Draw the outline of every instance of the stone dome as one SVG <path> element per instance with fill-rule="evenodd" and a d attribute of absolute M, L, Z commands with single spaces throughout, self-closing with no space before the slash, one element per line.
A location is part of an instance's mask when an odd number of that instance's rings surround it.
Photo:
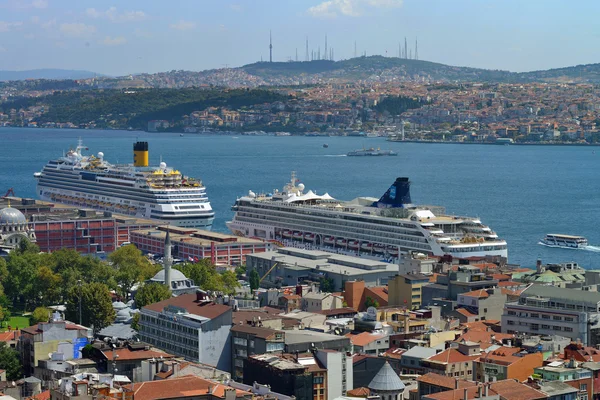
<path fill-rule="evenodd" d="M 374 391 L 379 392 L 383 391 L 384 392 L 400 392 L 404 390 L 405 386 L 396 372 L 392 368 L 387 360 L 382 368 L 378 372 L 370 383 L 369 382 L 368 388 Z"/>
<path fill-rule="evenodd" d="M 118 301 L 115 302 L 114 301 L 112 305 L 114 309 L 119 310 L 125 309 L 128 306 L 125 303 Z"/>
<path fill-rule="evenodd" d="M 188 279 L 183 273 L 176 269 L 172 268 L 171 269 L 171 282 L 175 282 L 184 281 Z M 157 273 L 151 280 L 153 282 L 157 282 L 164 283 L 165 281 L 165 270 L 163 269 Z"/>
<path fill-rule="evenodd" d="M 5 208 L 0 211 L 0 225 L 11 224 L 26 224 L 27 222 L 26 218 L 23 213 L 18 210 L 14 208 Z"/>
<path fill-rule="evenodd" d="M 131 318 L 130 311 L 127 309 L 123 309 L 119 311 L 118 311 L 116 315 L 115 322 L 118 323 L 127 323 Z"/>

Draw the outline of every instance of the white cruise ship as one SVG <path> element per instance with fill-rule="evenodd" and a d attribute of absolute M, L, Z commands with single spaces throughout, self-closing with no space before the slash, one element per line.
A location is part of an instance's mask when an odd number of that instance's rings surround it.
<path fill-rule="evenodd" d="M 87 150 L 79 139 L 78 147 L 56 160 L 49 161 L 41 171 L 34 174 L 37 181 L 37 194 L 40 199 L 58 203 L 107 211 L 125 215 L 155 219 L 177 226 L 210 229 L 214 218 L 214 214 L 201 181 L 185 176 L 180 172 L 167 166 L 163 161 L 158 167 L 148 167 L 148 142 L 138 142 L 134 144 L 134 163 L 126 165 L 113 165 L 104 160 L 104 155 L 101 151 L 96 155 L 83 155 L 81 150 Z"/>
<path fill-rule="evenodd" d="M 233 208 L 235 215 L 232 221 L 227 223 L 229 229 L 236 235 L 275 241 L 297 240 L 312 244 L 317 247 L 359 252 L 376 256 L 377 254 L 395 257 L 402 253 L 417 252 L 438 256 L 445 255 L 461 258 L 491 255 L 507 257 L 507 243 L 499 238 L 491 229 L 476 218 L 446 215 L 442 207 L 412 205 L 410 197 L 410 183 L 408 178 L 398 178 L 381 198 L 360 197 L 350 201 L 338 201 L 328 194 L 318 195 L 311 191 L 305 192 L 304 184 L 298 184 L 294 172 L 292 178 L 282 191 L 267 195 L 258 195 L 251 190 L 247 196 L 238 198 Z"/>

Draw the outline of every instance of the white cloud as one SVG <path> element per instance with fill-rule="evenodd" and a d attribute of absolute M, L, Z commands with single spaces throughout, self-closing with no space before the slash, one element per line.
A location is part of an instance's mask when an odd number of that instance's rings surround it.
<path fill-rule="evenodd" d="M 372 8 L 394 8 L 401 7 L 403 3 L 403 0 L 328 0 L 311 7 L 307 10 L 308 14 L 314 17 L 325 18 L 333 18 L 339 15 L 344 16 L 358 17 L 364 13 L 365 9 Z"/>
<path fill-rule="evenodd" d="M 93 18 L 103 18 L 107 19 L 112 22 L 129 22 L 145 20 L 148 17 L 144 11 L 129 11 L 119 12 L 116 7 L 110 7 L 105 11 L 101 11 L 94 8 L 90 8 L 86 9 L 86 16 Z"/>
<path fill-rule="evenodd" d="M 7 32 L 19 27 L 23 25 L 23 23 L 19 21 L 15 22 L 0 21 L 0 32 Z"/>
<path fill-rule="evenodd" d="M 46 0 L 34 0 L 31 4 L 31 5 L 33 8 L 44 9 L 48 7 L 48 1 Z"/>
<path fill-rule="evenodd" d="M 126 43 L 126 39 L 123 36 L 115 37 L 106 36 L 101 42 L 103 44 L 109 46 L 115 46 L 120 45 Z"/>
<path fill-rule="evenodd" d="M 87 25 L 83 23 L 64 23 L 60 25 L 60 31 L 68 36 L 72 36 L 76 37 L 85 36 L 92 34 L 96 32 L 96 27 L 92 25 Z"/>
<path fill-rule="evenodd" d="M 189 21 L 181 20 L 176 23 L 170 25 L 171 28 L 177 30 L 183 31 L 187 31 L 195 29 L 196 25 L 196 23 Z"/>
<path fill-rule="evenodd" d="M 242 12 L 244 8 L 243 7 L 242 5 L 238 4 L 232 4 L 228 7 L 233 11 L 238 12 Z"/>
<path fill-rule="evenodd" d="M 32 16 L 30 19 L 31 22 L 35 24 L 36 24 L 40 22 L 40 17 L 38 16 Z"/>

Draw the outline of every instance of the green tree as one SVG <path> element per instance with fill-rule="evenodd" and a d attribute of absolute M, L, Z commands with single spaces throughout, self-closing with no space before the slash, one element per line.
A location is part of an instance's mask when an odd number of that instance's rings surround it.
<path fill-rule="evenodd" d="M 175 268 L 182 272 L 187 278 L 192 279 L 197 286 L 204 290 L 211 291 L 219 291 L 224 292 L 225 290 L 222 278 L 216 269 L 216 266 L 211 263 L 209 259 L 202 259 L 196 263 L 182 263 L 175 266 Z"/>
<path fill-rule="evenodd" d="M 29 240 L 30 239 L 24 238 L 19 242 L 18 248 L 17 246 L 16 251 L 16 252 L 20 254 L 24 254 L 29 253 L 37 254 L 40 252 L 40 248 Z"/>
<path fill-rule="evenodd" d="M 135 313 L 132 318 L 131 327 L 133 329 L 137 331 L 139 331 L 140 327 L 139 325 L 140 317 L 140 313 Z"/>
<path fill-rule="evenodd" d="M 325 277 L 324 277 L 320 279 L 320 288 L 321 292 L 330 293 L 334 292 L 335 291 L 335 287 L 333 279 Z"/>
<path fill-rule="evenodd" d="M 171 291 L 163 284 L 158 283 L 154 282 L 155 283 L 150 283 L 143 286 L 138 290 L 135 296 L 135 300 L 136 308 L 140 309 L 146 305 L 155 303 L 164 300 L 171 298 Z"/>
<path fill-rule="evenodd" d="M 50 315 L 50 311 L 48 308 L 42 307 L 37 307 L 33 312 L 30 318 L 30 325 L 34 325 L 40 322 L 47 322 L 49 319 Z"/>
<path fill-rule="evenodd" d="M 84 326 L 93 327 L 94 333 L 96 333 L 105 327 L 113 323 L 116 315 L 112 305 L 110 292 L 107 286 L 101 283 L 87 283 L 78 288 L 71 290 L 67 303 L 66 314 L 66 318 L 72 321 L 79 322 L 79 302 L 81 299 L 82 323 Z"/>
<path fill-rule="evenodd" d="M 38 268 L 34 285 L 35 297 L 36 295 L 35 303 L 45 306 L 58 303 L 61 298 L 62 279 L 60 275 L 55 273 L 47 266 L 42 266 Z"/>
<path fill-rule="evenodd" d="M 124 298 L 128 298 L 132 287 L 137 283 L 144 281 L 152 277 L 160 270 L 160 266 L 152 265 L 143 255 L 141 251 L 131 244 L 120 248 L 109 255 L 109 259 L 116 271 L 115 279 Z"/>
<path fill-rule="evenodd" d="M 377 308 L 379 305 L 378 301 L 369 296 L 367 296 L 364 304 L 366 308 L 373 307 Z"/>
<path fill-rule="evenodd" d="M 11 381 L 15 381 L 23 378 L 22 370 L 22 366 L 20 361 L 19 354 L 16 350 L 11 348 L 4 342 L 0 342 L 0 369 L 5 369 L 7 379 Z"/>
<path fill-rule="evenodd" d="M 35 291 L 37 274 L 42 258 L 39 253 L 25 249 L 24 251 L 18 250 L 10 253 L 7 262 L 8 276 L 4 285 L 8 298 L 14 303 L 22 303 L 26 311 L 29 303 L 35 303 L 36 295 Z"/>
<path fill-rule="evenodd" d="M 235 273 L 238 279 L 241 279 L 246 275 L 247 269 L 245 265 L 241 265 L 237 267 L 236 266 Z"/>
<path fill-rule="evenodd" d="M 260 277 L 256 269 L 252 269 L 249 275 L 249 280 L 250 286 L 253 291 L 259 288 L 260 284 Z"/>
<path fill-rule="evenodd" d="M 235 273 L 231 271 L 226 271 L 221 274 L 221 279 L 223 286 L 223 293 L 230 295 L 235 294 L 237 288 L 242 287 L 238 281 L 237 277 Z"/>

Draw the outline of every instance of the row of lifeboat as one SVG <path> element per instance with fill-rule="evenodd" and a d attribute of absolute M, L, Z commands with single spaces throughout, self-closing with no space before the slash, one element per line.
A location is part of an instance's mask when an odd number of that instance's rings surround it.
<path fill-rule="evenodd" d="M 361 242 L 354 240 L 348 240 L 341 238 L 336 238 L 332 236 L 323 236 L 323 244 L 331 246 L 336 246 L 351 249 L 351 250 L 380 253 L 386 253 L 394 256 L 398 256 L 398 249 L 393 246 L 389 246 L 367 242 Z M 305 240 L 311 242 L 315 242 L 316 238 L 316 235 L 312 233 L 303 233 L 298 231 L 284 230 L 282 233 L 282 237 L 288 239 Z"/>
<path fill-rule="evenodd" d="M 50 200 L 70 204 L 86 206 L 87 207 L 99 209 L 105 209 L 110 208 L 126 213 L 134 213 L 137 211 L 137 207 L 122 204 L 118 204 L 102 201 L 66 195 L 58 194 L 50 194 Z"/>

